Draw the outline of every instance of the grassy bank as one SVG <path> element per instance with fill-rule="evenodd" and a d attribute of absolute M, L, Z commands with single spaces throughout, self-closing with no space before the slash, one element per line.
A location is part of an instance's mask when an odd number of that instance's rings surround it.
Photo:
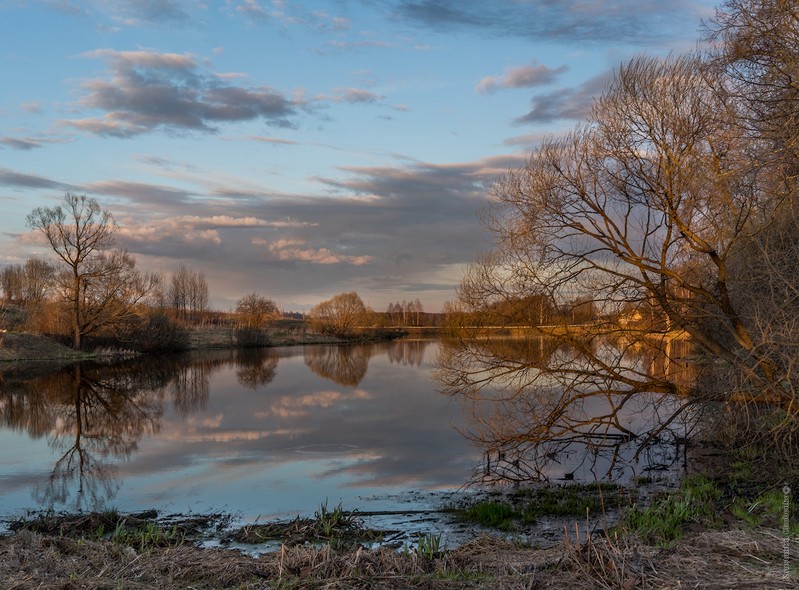
<path fill-rule="evenodd" d="M 766 490 L 756 497 L 729 502 L 726 493 L 704 477 L 687 478 L 679 488 L 656 496 L 647 506 L 636 506 L 635 496 L 615 486 L 572 486 L 513 491 L 449 510 L 452 519 L 476 524 L 473 539 L 449 550 L 439 535 L 428 533 L 396 542 L 397 532 L 364 529 L 359 514 L 323 504 L 312 518 L 229 527 L 232 519 L 224 514 L 159 519 L 154 512 L 128 515 L 111 512 L 77 515 L 43 514 L 11 524 L 12 534 L 0 538 L 0 587 L 11 589 L 56 588 L 180 588 L 371 589 L 508 589 L 556 588 L 595 589 L 757 588 L 772 589 L 798 587 L 799 524 L 795 504 L 783 490 Z M 548 548 L 533 547 L 507 531 L 547 516 L 565 517 L 560 541 Z M 593 524 L 603 517 L 589 513 L 601 505 L 622 508 L 623 514 L 612 527 L 600 531 Z M 223 547 L 230 542 L 240 547 L 276 539 L 278 549 L 257 555 Z M 199 543 L 211 536 L 223 546 L 200 548 Z M 500 529 L 507 534 L 492 533 L 490 529 Z"/>
<path fill-rule="evenodd" d="M 764 528 L 739 528 L 690 532 L 667 548 L 650 545 L 630 533 L 565 541 L 549 549 L 538 549 L 484 534 L 451 551 L 427 552 L 422 545 L 406 550 L 392 548 L 336 547 L 333 543 L 284 545 L 280 550 L 255 556 L 224 548 L 198 548 L 175 526 L 162 531 L 155 528 L 118 536 L 115 540 L 100 538 L 97 532 L 84 536 L 22 530 L 0 539 L 0 586 L 16 590 L 40 588 L 125 589 L 217 589 L 221 588 L 330 589 L 509 589 L 553 588 L 596 589 L 700 588 L 709 589 L 751 588 L 772 589 L 796 587 L 796 579 L 784 579 L 784 539 L 778 531 Z M 796 541 L 790 541 L 791 556 L 799 550 Z"/>
<path fill-rule="evenodd" d="M 321 344 L 339 344 L 390 339 L 401 335 L 394 331 L 375 331 L 364 333 L 360 339 L 341 339 L 307 330 L 305 322 L 298 320 L 278 320 L 256 334 L 251 331 L 244 335 L 233 327 L 221 325 L 203 325 L 186 328 L 186 350 L 201 350 L 255 347 L 267 347 Z M 0 361 L 27 361 L 72 360 L 92 358 L 99 356 L 130 355 L 135 353 L 134 347 L 123 344 L 87 346 L 88 351 L 76 351 L 52 338 L 39 334 L 20 332 L 0 332 Z"/>
<path fill-rule="evenodd" d="M 63 345 L 52 339 L 42 335 L 25 333 L 2 332 L 0 336 L 0 361 L 45 360 L 63 360 L 87 358 L 93 355 L 77 351 Z"/>

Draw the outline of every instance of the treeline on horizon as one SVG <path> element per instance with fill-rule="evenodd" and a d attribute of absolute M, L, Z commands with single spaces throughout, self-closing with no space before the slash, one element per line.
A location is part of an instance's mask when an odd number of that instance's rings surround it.
<path fill-rule="evenodd" d="M 269 327 L 308 330 L 339 338 L 354 339 L 383 330 L 418 328 L 439 329 L 454 325 L 535 326 L 567 323 L 574 324 L 593 322 L 603 315 L 594 302 L 576 300 L 557 306 L 544 296 L 533 295 L 496 304 L 479 314 L 461 309 L 448 301 L 441 312 L 428 312 L 419 299 L 390 302 L 385 311 L 378 311 L 365 304 L 356 292 L 342 293 L 320 303 L 307 312 L 280 310 L 272 299 L 254 292 L 240 298 L 233 309 L 224 312 L 210 308 L 210 290 L 205 274 L 181 264 L 176 272 L 149 275 L 141 296 L 113 302 L 86 332 L 89 348 L 100 346 L 129 346 L 144 351 L 185 349 L 188 345 L 188 332 L 195 328 L 212 326 L 223 327 L 235 331 L 239 345 L 252 346 L 269 344 Z M 70 312 L 70 297 L 65 285 L 69 278 L 57 263 L 38 257 L 31 257 L 23 263 L 7 265 L 0 270 L 0 330 L 43 334 L 69 345 L 73 327 Z"/>

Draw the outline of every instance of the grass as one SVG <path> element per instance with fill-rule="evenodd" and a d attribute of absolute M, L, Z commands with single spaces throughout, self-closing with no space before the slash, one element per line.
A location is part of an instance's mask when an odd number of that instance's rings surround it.
<path fill-rule="evenodd" d="M 515 521 L 521 517 L 510 504 L 496 501 L 482 501 L 472 504 L 459 513 L 459 520 L 466 522 L 475 523 L 488 528 L 493 528 L 504 531 L 509 531 L 516 530 L 517 526 Z"/>
<path fill-rule="evenodd" d="M 136 514 L 124 515 L 115 510 L 73 515 L 47 511 L 10 523 L 9 528 L 15 532 L 23 530 L 82 541 L 109 541 L 116 544 L 129 546 L 141 551 L 162 547 L 176 546 L 192 542 L 196 538 L 200 538 L 210 529 L 221 530 L 230 520 L 231 516 L 217 514 L 183 518 L 171 523 L 159 520 L 157 512 L 149 511 Z"/>
<path fill-rule="evenodd" d="M 533 525 L 543 517 L 584 517 L 588 515 L 597 515 L 622 506 L 626 501 L 621 488 L 614 484 L 573 484 L 556 487 L 547 487 L 523 489 L 497 498 L 478 501 L 452 510 L 457 520 L 507 532 L 519 530 L 523 526 Z"/>
<path fill-rule="evenodd" d="M 408 543 L 369 548 L 355 542 L 339 542 L 341 533 L 352 538 L 377 534 L 363 531 L 356 513 L 323 502 L 312 518 L 272 524 L 273 529 L 249 527 L 249 534 L 259 542 L 264 539 L 258 531 L 282 531 L 294 536 L 295 543 L 284 542 L 279 549 L 256 558 L 226 549 L 198 549 L 191 541 L 190 531 L 217 521 L 216 517 L 173 522 L 158 521 L 154 512 L 125 516 L 114 510 L 87 515 L 61 515 L 50 512 L 11 525 L 15 534 L 0 538 L 0 586 L 26 590 L 43 587 L 125 588 L 129 590 L 194 588 L 200 590 L 227 588 L 324 589 L 353 588 L 422 590 L 556 588 L 652 588 L 703 587 L 711 579 L 715 588 L 738 587 L 777 588 L 774 571 L 782 571 L 784 537 L 779 529 L 784 497 L 781 488 L 771 489 L 748 501 L 740 500 L 732 509 L 747 517 L 747 526 L 708 530 L 717 523 L 715 511 L 729 499 L 722 489 L 706 477 L 690 477 L 674 492 L 657 497 L 650 507 L 639 509 L 637 527 L 630 521 L 607 534 L 590 533 L 580 526 L 579 534 L 565 536 L 560 544 L 544 550 L 481 534 L 458 548 L 446 548 L 442 533 L 421 533 Z M 487 522 L 523 524 L 525 512 L 539 515 L 545 511 L 582 517 L 594 505 L 619 505 L 625 496 L 617 487 L 575 485 L 546 491 L 528 490 L 493 496 L 462 511 Z M 671 534 L 668 551 L 657 551 L 645 543 L 659 544 Z"/>
<path fill-rule="evenodd" d="M 397 531 L 379 531 L 363 527 L 356 511 L 345 511 L 340 504 L 330 510 L 326 500 L 315 513 L 313 518 L 297 518 L 289 522 L 282 521 L 260 524 L 256 523 L 242 527 L 228 536 L 225 540 L 249 544 L 259 544 L 271 541 L 280 541 L 288 546 L 307 544 L 329 543 L 341 548 L 360 541 L 379 541 L 388 533 L 393 533 Z"/>
<path fill-rule="evenodd" d="M 644 542 L 661 547 L 666 547 L 682 536 L 689 525 L 714 526 L 718 524 L 717 502 L 721 496 L 721 490 L 707 478 L 700 475 L 685 477 L 678 490 L 664 494 L 654 500 L 648 507 L 640 508 L 634 505 L 627 510 L 623 524 L 638 535 Z"/>
<path fill-rule="evenodd" d="M 731 513 L 746 525 L 752 527 L 759 527 L 784 529 L 786 513 L 787 508 L 787 533 L 792 536 L 799 536 L 799 509 L 789 489 L 787 493 L 781 487 L 763 492 L 752 499 L 748 499 L 741 497 L 735 498 L 730 508 Z M 788 503 L 786 507 L 786 498 Z"/>
<path fill-rule="evenodd" d="M 418 552 L 402 552 L 386 547 L 371 549 L 356 547 L 342 552 L 329 546 L 296 545 L 257 557 L 219 548 L 200 549 L 189 544 L 153 548 L 142 553 L 120 543 L 52 536 L 25 530 L 0 538 L 0 586 L 22 590 L 41 588 L 61 588 L 146 590 L 152 588 L 210 590 L 225 588 L 326 590 L 364 588 L 375 590 L 463 590 L 557 588 L 588 590 L 603 588 L 784 588 L 792 584 L 774 577 L 783 565 L 782 539 L 768 531 L 751 529 L 688 533 L 667 552 L 655 552 L 641 544 L 635 536 L 600 537 L 584 543 L 539 550 L 488 536 L 480 536 L 456 549 L 442 551 L 432 560 Z"/>
<path fill-rule="evenodd" d="M 0 361 L 49 360 L 59 360 L 89 358 L 91 354 L 76 351 L 59 343 L 54 340 L 42 335 L 27 333 L 18 333 L 6 332 L 0 334 Z"/>
<path fill-rule="evenodd" d="M 426 533 L 424 534 L 420 533 L 417 537 L 417 550 L 419 554 L 428 559 L 432 560 L 443 557 L 446 547 L 441 534 Z"/>

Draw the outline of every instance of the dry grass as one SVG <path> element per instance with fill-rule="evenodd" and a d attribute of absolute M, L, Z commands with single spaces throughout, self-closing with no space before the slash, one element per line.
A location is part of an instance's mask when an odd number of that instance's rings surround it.
<path fill-rule="evenodd" d="M 756 530 L 735 530 L 704 532 L 686 537 L 670 549 L 658 549 L 641 544 L 631 537 L 572 541 L 543 551 L 484 535 L 433 560 L 411 550 L 397 551 L 387 548 L 337 551 L 328 546 L 297 545 L 254 558 L 226 549 L 201 549 L 187 544 L 165 547 L 154 547 L 141 551 L 123 544 L 47 535 L 23 529 L 11 536 L 0 538 L 0 587 L 12 590 L 41 588 L 64 589 L 173 589 L 264 588 L 330 590 L 349 589 L 392 590 L 420 590 L 481 589 L 528 590 L 553 588 L 596 589 L 657 589 L 702 588 L 708 590 L 756 588 L 799 588 L 799 583 L 783 580 L 783 540 L 780 531 Z M 797 542 L 791 541 L 791 567 L 796 568 Z"/>
<path fill-rule="evenodd" d="M 640 588 L 666 589 L 687 588 L 701 588 L 705 590 L 774 589 L 799 588 L 799 573 L 797 569 L 799 546 L 796 539 L 790 541 L 788 570 L 790 579 L 785 579 L 784 539 L 779 531 L 730 529 L 707 531 L 687 536 L 670 548 L 656 548 L 642 544 L 632 536 L 592 539 L 580 544 L 566 543 L 567 562 L 581 581 L 590 581 L 592 588 L 629 590 Z"/>
<path fill-rule="evenodd" d="M 74 359 L 87 357 L 87 355 L 60 344 L 54 340 L 38 334 L 3 332 L 0 335 L 0 361 L 43 360 Z"/>

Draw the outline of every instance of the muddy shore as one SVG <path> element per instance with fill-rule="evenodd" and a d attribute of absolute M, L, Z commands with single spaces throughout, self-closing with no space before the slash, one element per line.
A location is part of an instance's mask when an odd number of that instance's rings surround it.
<path fill-rule="evenodd" d="M 0 538 L 0 586 L 9 590 L 42 588 L 61 589 L 213 589 L 224 588 L 257 589 L 463 589 L 600 588 L 643 588 L 766 589 L 797 588 L 799 584 L 784 577 L 784 541 L 779 531 L 727 529 L 691 533 L 669 548 L 649 547 L 633 537 L 594 537 L 541 549 L 483 534 L 454 550 L 428 554 L 416 548 L 407 551 L 389 547 L 365 548 L 361 545 L 337 548 L 331 544 L 282 546 L 280 550 L 254 556 L 228 548 L 201 548 L 188 541 L 172 544 L 142 545 L 24 530 Z M 796 541 L 790 541 L 791 556 L 799 550 Z"/>

